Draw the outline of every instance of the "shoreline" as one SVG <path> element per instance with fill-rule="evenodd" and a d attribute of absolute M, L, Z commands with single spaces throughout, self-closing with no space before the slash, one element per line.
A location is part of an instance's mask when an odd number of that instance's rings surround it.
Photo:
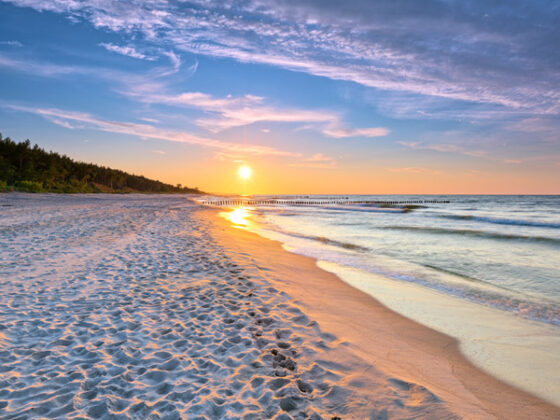
<path fill-rule="evenodd" d="M 243 229 L 236 228 L 227 220 L 218 216 L 219 210 L 206 208 L 197 213 L 201 217 L 209 219 L 214 227 L 213 232 L 224 246 L 241 251 L 250 257 L 270 283 L 290 296 L 297 296 L 296 304 L 324 330 L 335 336 L 344 346 L 343 357 L 354 356 L 386 374 L 395 376 L 404 383 L 422 386 L 446 403 L 453 412 L 465 418 L 559 418 L 560 409 L 537 397 L 504 383 L 473 365 L 460 351 L 457 340 L 415 322 L 390 310 L 372 297 L 350 286 L 335 275 L 319 268 L 315 259 L 290 253 L 279 243 Z"/>

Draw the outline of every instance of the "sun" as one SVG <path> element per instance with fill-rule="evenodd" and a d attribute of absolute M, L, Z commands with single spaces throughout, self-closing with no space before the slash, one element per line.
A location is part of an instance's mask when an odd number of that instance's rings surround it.
<path fill-rule="evenodd" d="M 239 166 L 238 173 L 239 177 L 246 180 L 250 178 L 252 173 L 252 171 L 250 167 L 245 165 L 240 167 Z"/>

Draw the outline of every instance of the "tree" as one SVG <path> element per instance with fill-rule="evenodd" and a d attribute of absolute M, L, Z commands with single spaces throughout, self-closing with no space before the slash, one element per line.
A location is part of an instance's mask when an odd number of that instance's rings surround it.
<path fill-rule="evenodd" d="M 198 193 L 202 193 L 196 188 L 183 187 L 180 183 L 175 186 L 141 176 L 129 174 L 123 171 L 100 166 L 89 163 L 77 162 L 66 156 L 53 152 L 47 152 L 36 145 L 32 147 L 29 140 L 19 143 L 14 142 L 9 138 L 3 138 L 0 133 L 0 182 L 1 190 L 13 188 L 26 191 L 69 192 L 125 192 Z"/>

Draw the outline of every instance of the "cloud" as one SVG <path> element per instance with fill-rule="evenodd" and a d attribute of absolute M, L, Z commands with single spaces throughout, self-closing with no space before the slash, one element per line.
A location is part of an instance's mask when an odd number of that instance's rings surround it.
<path fill-rule="evenodd" d="M 99 45 L 103 47 L 107 50 L 113 52 L 133 58 L 151 61 L 157 60 L 156 56 L 150 56 L 136 50 L 135 47 L 129 45 L 123 46 L 107 43 L 100 43 Z M 171 67 L 160 67 L 156 69 L 157 77 L 164 77 L 176 73 L 180 70 L 182 63 L 180 56 L 172 51 L 159 50 L 160 54 L 168 58 L 171 64 Z M 196 71 L 198 67 L 198 61 L 196 61 L 189 67 L 188 72 L 192 76 Z"/>
<path fill-rule="evenodd" d="M 423 174 L 428 174 L 437 175 L 443 173 L 439 170 L 436 170 L 428 168 L 420 167 L 401 167 L 399 168 L 386 168 L 390 171 L 393 172 L 402 173 Z"/>
<path fill-rule="evenodd" d="M 542 144 L 548 144 L 558 150 L 558 146 L 560 127 L 560 119 L 557 117 L 549 117 L 545 118 L 541 117 L 536 117 L 532 118 L 524 118 L 509 123 L 506 128 L 514 135 L 521 134 L 522 138 L 526 138 L 527 135 L 530 136 L 533 143 L 538 142 Z"/>
<path fill-rule="evenodd" d="M 328 128 L 323 131 L 323 133 L 329 136 L 337 138 L 354 137 L 360 136 L 365 137 L 374 137 L 385 136 L 389 134 L 389 130 L 385 128 L 381 127 L 368 128 L 360 129 L 352 129 L 338 128 L 334 127 L 332 128 Z"/>
<path fill-rule="evenodd" d="M 174 71 L 175 70 L 177 70 L 180 68 L 181 64 L 181 60 L 179 56 L 177 55 L 172 51 L 167 51 L 169 52 L 164 52 L 164 53 L 170 60 L 173 66 Z"/>
<path fill-rule="evenodd" d="M 137 51 L 134 47 L 130 46 L 119 46 L 114 44 L 106 43 L 100 43 L 99 45 L 105 48 L 106 50 L 137 59 L 141 59 L 145 60 L 154 61 L 155 57 L 148 56 L 144 54 Z"/>
<path fill-rule="evenodd" d="M 226 142 L 214 139 L 196 136 L 185 132 L 173 130 L 159 129 L 150 125 L 100 119 L 86 113 L 61 110 L 53 108 L 41 108 L 12 105 L 7 105 L 13 110 L 32 113 L 39 115 L 61 125 L 67 123 L 74 127 L 74 123 L 80 124 L 84 127 L 89 127 L 107 132 L 131 135 L 146 139 L 153 139 L 185 143 L 211 148 L 230 153 L 249 156 L 276 156 L 299 157 L 301 154 L 280 150 L 272 147 L 248 144 L 244 145 Z"/>
<path fill-rule="evenodd" d="M 198 109 L 211 114 L 211 116 L 195 119 L 196 124 L 212 132 L 218 132 L 234 127 L 243 126 L 261 122 L 310 123 L 306 128 L 319 128 L 325 135 L 337 138 L 358 136 L 371 137 L 388 135 L 389 130 L 381 127 L 357 129 L 350 129 L 344 128 L 340 120 L 340 115 L 331 111 L 276 107 L 265 104 L 265 98 L 252 95 L 216 97 L 200 92 L 189 92 L 178 94 L 162 94 L 159 85 L 156 90 L 150 85 L 135 85 L 124 93 L 142 102 L 180 106 Z"/>
<path fill-rule="evenodd" d="M 207 111 L 222 113 L 232 109 L 245 108 L 262 103 L 263 98 L 251 95 L 246 95 L 239 97 L 233 97 L 229 95 L 223 98 L 216 98 L 204 93 L 198 92 L 190 92 L 174 95 L 169 95 L 158 93 L 150 93 L 150 86 L 140 86 L 140 92 L 130 91 L 127 93 L 132 96 L 136 96 L 139 100 L 149 103 L 157 103 L 171 105 L 179 105 L 201 109 Z"/>
<path fill-rule="evenodd" d="M 47 119 L 52 122 L 56 124 L 65 128 L 70 129 L 82 128 L 82 127 L 75 125 L 72 124 L 68 121 L 57 118 L 50 116 L 46 116 Z"/>
<path fill-rule="evenodd" d="M 4 45 L 12 47 L 22 47 L 23 45 L 22 43 L 16 40 L 7 40 L 5 41 L 0 41 L 0 45 Z"/>
<path fill-rule="evenodd" d="M 175 73 L 179 71 L 182 63 L 180 57 L 172 51 L 165 51 L 161 53 L 168 57 L 170 61 L 172 66 L 168 69 L 161 72 L 160 76 L 167 76 Z M 198 66 L 198 62 L 197 61 L 189 71 L 193 75 Z"/>
<path fill-rule="evenodd" d="M 443 153 L 456 153 L 472 157 L 482 158 L 487 160 L 496 161 L 502 161 L 504 159 L 493 156 L 486 150 L 472 149 L 463 145 L 441 143 L 437 144 L 428 144 L 417 142 L 412 142 L 398 141 L 397 143 L 405 146 L 411 149 L 420 150 L 430 150 Z"/>
<path fill-rule="evenodd" d="M 58 65 L 50 63 L 38 62 L 27 60 L 17 60 L 0 54 L 0 67 L 7 68 L 16 71 L 46 77 L 51 77 L 64 76 L 74 74 L 90 74 L 95 73 L 90 69 L 79 66 L 72 66 Z"/>
<path fill-rule="evenodd" d="M 326 156 L 320 153 L 318 153 L 308 158 L 304 158 L 299 162 L 290 164 L 290 166 L 295 167 L 313 168 L 328 169 L 333 169 L 337 167 L 337 162 L 332 157 Z"/>
<path fill-rule="evenodd" d="M 397 143 L 405 146 L 412 149 L 421 150 L 430 150 L 447 153 L 448 152 L 455 152 L 466 153 L 465 147 L 454 144 L 426 144 L 418 142 L 414 142 L 398 141 Z"/>
<path fill-rule="evenodd" d="M 321 112 L 297 109 L 287 109 L 271 107 L 242 107 L 236 108 L 224 109 L 220 116 L 216 118 L 201 118 L 196 120 L 197 125 L 201 126 L 211 131 L 216 132 L 233 127 L 248 125 L 260 122 L 275 122 L 296 123 L 305 122 L 326 123 L 331 121 L 331 117 Z"/>
<path fill-rule="evenodd" d="M 159 78 L 177 72 L 177 66 L 174 61 L 172 67 L 158 67 L 149 71 L 145 74 L 138 74 L 102 67 L 74 65 L 60 65 L 45 61 L 37 61 L 26 59 L 16 59 L 0 54 L 0 67 L 6 68 L 15 71 L 43 77 L 63 77 L 71 75 L 95 77 L 130 86 L 149 86 L 151 90 L 162 89 L 163 83 L 155 81 Z M 195 62 L 188 70 L 192 75 L 199 63 Z"/>
<path fill-rule="evenodd" d="M 541 2 L 509 2 L 508 6 L 476 0 L 469 2 L 382 0 L 375 1 L 359 0 L 349 3 L 308 0 L 233 0 L 227 3 L 193 0 L 189 2 L 144 1 L 54 0 L 10 0 L 14 5 L 63 14 L 72 19 L 89 21 L 94 27 L 119 33 L 133 40 L 152 43 L 156 48 L 167 48 L 214 57 L 224 57 L 243 62 L 260 63 L 338 80 L 344 80 L 379 89 L 478 103 L 490 104 L 516 112 L 521 111 L 542 115 L 560 114 L 560 75 L 557 70 L 560 65 L 560 53 L 553 42 L 560 38 L 559 10 Z"/>
<path fill-rule="evenodd" d="M 250 144 L 237 144 L 214 139 L 197 136 L 181 131 L 160 129 L 148 124 L 140 124 L 129 122 L 107 120 L 99 118 L 87 113 L 62 110 L 54 108 L 41 108 L 4 104 L 0 106 L 21 112 L 26 112 L 39 115 L 54 123 L 70 129 L 82 128 L 91 128 L 112 133 L 131 135 L 144 139 L 152 139 L 191 144 L 203 147 L 214 149 L 216 158 L 222 160 L 237 161 L 241 162 L 252 157 L 270 156 L 296 158 L 298 160 L 288 165 L 298 167 L 328 169 L 333 169 L 337 167 L 337 163 L 335 159 L 320 153 L 315 154 L 309 157 L 305 157 L 298 153 L 278 149 L 273 147 Z M 166 154 L 160 150 L 152 150 L 158 154 Z"/>
<path fill-rule="evenodd" d="M 144 118 L 138 118 L 141 120 L 146 122 L 155 123 L 159 123 L 159 120 L 158 120 L 154 118 L 142 117 Z"/>
<path fill-rule="evenodd" d="M 323 112 L 298 109 L 279 108 L 264 105 L 264 98 L 251 95 L 246 95 L 235 97 L 230 95 L 220 98 L 199 92 L 190 92 L 174 95 L 170 95 L 159 93 L 151 93 L 142 86 L 140 92 L 130 90 L 128 94 L 143 102 L 173 105 L 199 109 L 213 115 L 197 119 L 196 124 L 212 132 L 218 132 L 230 128 L 261 122 L 306 122 L 329 123 L 338 118 L 334 115 Z"/>
<path fill-rule="evenodd" d="M 382 127 L 352 129 L 344 127 L 339 114 L 331 111 L 276 107 L 265 104 L 264 98 L 248 94 L 236 97 L 229 95 L 225 97 L 216 97 L 200 92 L 187 92 L 179 94 L 170 94 L 164 93 L 168 86 L 157 78 L 174 73 L 182 65 L 180 60 L 174 53 L 164 53 L 170 56 L 173 63 L 172 69 L 160 69 L 146 75 L 137 75 L 101 68 L 74 66 L 60 66 L 45 62 L 37 62 L 16 60 L 0 55 L 0 66 L 45 77 L 58 77 L 70 75 L 85 75 L 99 77 L 124 85 L 119 92 L 138 101 L 151 104 L 161 104 L 199 109 L 211 115 L 194 120 L 197 125 L 215 133 L 231 128 L 262 122 L 293 123 L 308 123 L 303 129 L 318 129 L 328 136 L 337 138 L 361 136 L 366 137 L 384 136 L 390 131 Z M 196 62 L 192 65 L 196 68 L 198 64 Z"/>

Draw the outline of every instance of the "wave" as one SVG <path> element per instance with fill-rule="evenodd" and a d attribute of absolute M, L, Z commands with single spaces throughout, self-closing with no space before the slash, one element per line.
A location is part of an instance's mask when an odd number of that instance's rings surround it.
<path fill-rule="evenodd" d="M 553 228 L 560 229 L 560 223 L 552 223 L 532 221 L 525 220 L 511 219 L 504 219 L 487 217 L 468 215 L 440 215 L 440 217 L 456 220 L 469 220 L 497 224 L 506 225 L 525 226 L 534 227 Z"/>
<path fill-rule="evenodd" d="M 330 239 L 325 237 L 321 237 L 317 236 L 318 237 L 311 237 L 309 238 L 326 244 L 331 245 L 337 246 L 346 249 L 362 251 L 366 251 L 370 249 L 369 248 L 350 243 L 346 242 L 338 241 Z"/>
<path fill-rule="evenodd" d="M 550 324 L 560 326 L 560 305 L 554 302 L 542 300 L 538 302 L 528 297 L 515 296 L 512 291 L 504 287 L 460 273 L 444 268 L 427 264 L 421 264 L 422 266 L 447 274 L 460 278 L 465 281 L 484 285 L 483 289 L 464 287 L 466 288 L 460 288 L 449 285 L 439 284 L 435 285 L 425 281 L 415 281 L 421 284 L 453 295 L 461 297 L 470 301 L 514 313 L 525 318 Z"/>
<path fill-rule="evenodd" d="M 384 226 L 378 228 L 381 229 L 392 230 L 413 231 L 438 235 L 461 235 L 489 239 L 511 241 L 527 241 L 560 246 L 560 239 L 538 236 L 531 236 L 511 234 L 464 229 L 453 229 L 430 227 L 404 226 Z"/>
<path fill-rule="evenodd" d="M 442 273 L 451 275 L 460 278 L 464 281 L 471 283 L 479 284 L 485 287 L 495 289 L 499 289 L 507 293 L 511 293 L 511 290 L 505 287 L 489 282 L 461 273 L 445 268 L 440 267 L 430 264 L 420 263 L 418 264 L 422 266 Z"/>
<path fill-rule="evenodd" d="M 451 295 L 484 305 L 511 312 L 525 318 L 560 326 L 560 305 L 556 302 L 540 298 L 535 298 L 523 293 L 516 292 L 500 285 L 434 265 L 420 262 L 412 263 L 433 271 L 432 276 L 429 272 L 412 272 L 406 269 L 400 269 L 396 266 L 387 266 L 382 263 L 375 262 L 368 257 L 372 249 L 363 246 L 319 236 L 308 235 L 277 229 L 267 226 L 264 230 L 278 233 L 285 236 L 281 241 L 291 246 L 293 252 L 309 256 L 318 260 L 327 261 L 362 270 L 397 280 L 418 284 Z M 292 243 L 288 237 L 303 239 L 336 247 L 329 250 L 314 244 Z M 439 229 L 433 229 L 433 231 L 444 234 L 455 233 L 451 230 Z M 447 279 L 439 277 L 436 272 L 451 276 Z M 406 229 L 411 227 L 389 227 L 387 228 Z"/>
<path fill-rule="evenodd" d="M 406 213 L 409 211 L 401 207 L 370 207 L 355 205 L 348 205 L 344 206 L 321 206 L 322 209 L 326 210 L 339 211 L 343 211 L 377 213 Z"/>
<path fill-rule="evenodd" d="M 451 277 L 447 280 L 436 275 L 416 273 L 405 270 L 401 270 L 381 265 L 370 260 L 361 258 L 359 254 L 350 254 L 335 250 L 327 250 L 318 248 L 314 246 L 297 245 L 292 247 L 292 252 L 308 256 L 321 261 L 332 262 L 343 266 L 355 268 L 391 279 L 417 284 L 450 295 L 480 304 L 509 312 L 528 319 L 553 325 L 560 326 L 560 305 L 556 302 L 541 298 L 536 298 L 526 294 L 522 294 L 489 282 L 429 264 L 415 264 Z"/>
<path fill-rule="evenodd" d="M 301 234 L 293 232 L 276 229 L 268 226 L 267 225 L 266 230 L 270 231 L 284 235 L 302 239 L 310 240 L 333 246 L 350 250 L 361 251 L 369 251 L 370 249 L 366 247 L 351 243 L 336 240 L 321 236 L 317 236 Z"/>

